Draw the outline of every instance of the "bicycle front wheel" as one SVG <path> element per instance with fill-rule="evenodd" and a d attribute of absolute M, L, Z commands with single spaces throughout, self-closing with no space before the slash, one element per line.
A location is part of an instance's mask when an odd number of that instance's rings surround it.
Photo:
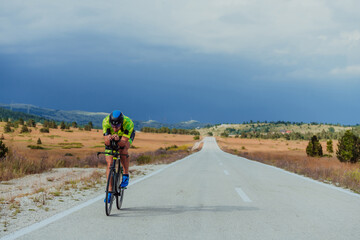
<path fill-rule="evenodd" d="M 117 209 L 120 210 L 122 205 L 124 193 L 124 189 L 120 187 L 122 178 L 122 174 L 119 174 L 118 172 L 117 177 L 118 175 L 117 182 L 117 189 L 116 187 L 118 194 L 116 197 L 116 201 Z"/>
<path fill-rule="evenodd" d="M 114 199 L 114 195 L 112 190 L 111 192 L 109 189 L 110 187 L 110 182 L 112 182 L 112 186 L 115 187 L 113 183 L 114 183 L 114 172 L 112 171 L 110 171 L 108 178 L 106 189 L 105 204 L 105 211 L 107 216 L 109 216 L 111 211 L 112 205 Z M 109 202 L 108 195 L 110 192 L 111 193 L 111 197 Z"/>

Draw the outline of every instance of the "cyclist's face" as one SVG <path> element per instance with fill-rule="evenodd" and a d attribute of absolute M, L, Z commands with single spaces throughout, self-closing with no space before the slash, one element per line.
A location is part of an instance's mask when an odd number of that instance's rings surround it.
<path fill-rule="evenodd" d="M 116 132 L 120 130 L 121 126 L 121 124 L 117 125 L 111 125 L 114 131 Z"/>

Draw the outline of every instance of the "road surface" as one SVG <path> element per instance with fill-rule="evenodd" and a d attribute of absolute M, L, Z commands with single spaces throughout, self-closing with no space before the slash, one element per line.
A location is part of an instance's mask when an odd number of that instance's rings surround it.
<path fill-rule="evenodd" d="M 203 150 L 171 165 L 162 171 L 132 185 L 127 189 L 122 210 L 113 209 L 111 217 L 105 216 L 103 200 L 98 198 L 91 204 L 48 224 L 25 231 L 16 233 L 19 239 L 153 239 L 161 240 L 178 239 L 293 239 L 360 239 L 360 197 L 356 194 L 289 173 L 285 171 L 222 152 L 217 145 L 214 138 L 205 138 Z"/>

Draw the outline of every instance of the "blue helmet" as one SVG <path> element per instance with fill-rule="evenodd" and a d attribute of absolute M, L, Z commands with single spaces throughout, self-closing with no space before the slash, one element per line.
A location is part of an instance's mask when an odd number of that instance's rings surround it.
<path fill-rule="evenodd" d="M 109 119 L 109 123 L 113 126 L 120 126 L 123 122 L 124 117 L 122 113 L 118 110 L 114 110 L 110 115 Z"/>

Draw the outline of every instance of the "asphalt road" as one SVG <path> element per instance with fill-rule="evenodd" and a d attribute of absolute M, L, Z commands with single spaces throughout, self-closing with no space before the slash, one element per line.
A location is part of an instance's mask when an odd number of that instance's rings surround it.
<path fill-rule="evenodd" d="M 168 167 L 159 173 L 130 186 L 126 191 L 122 211 L 113 210 L 110 217 L 106 217 L 102 199 L 43 227 L 20 237 L 20 239 L 164 239 L 290 239 L 360 239 L 360 196 L 323 184 L 268 166 L 228 154 L 221 151 L 213 138 L 206 138 L 203 150 Z"/>

